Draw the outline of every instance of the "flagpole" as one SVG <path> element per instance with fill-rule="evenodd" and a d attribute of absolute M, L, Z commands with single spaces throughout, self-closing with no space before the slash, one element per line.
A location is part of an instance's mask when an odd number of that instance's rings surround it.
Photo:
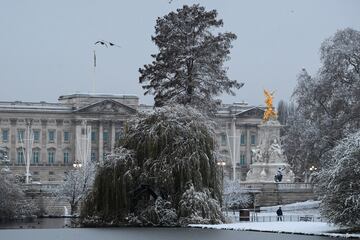
<path fill-rule="evenodd" d="M 94 72 L 93 77 L 92 91 L 95 95 L 95 89 L 96 73 L 96 53 L 94 49 L 93 51 L 93 74 Z"/>

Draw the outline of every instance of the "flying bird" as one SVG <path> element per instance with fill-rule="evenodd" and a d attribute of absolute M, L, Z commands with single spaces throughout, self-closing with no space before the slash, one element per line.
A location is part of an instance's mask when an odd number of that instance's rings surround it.
<path fill-rule="evenodd" d="M 104 46 L 108 47 L 107 43 L 104 41 L 98 41 L 93 44 L 95 45 L 100 44 Z"/>
<path fill-rule="evenodd" d="M 100 40 L 94 43 L 95 45 L 100 44 L 104 46 L 108 47 L 108 45 L 112 47 L 114 46 L 117 47 L 121 48 L 122 47 L 112 42 L 107 41 L 103 40 Z"/>
<path fill-rule="evenodd" d="M 113 46 L 121 48 L 122 47 L 118 45 L 111 42 L 108 42 L 110 46 Z"/>

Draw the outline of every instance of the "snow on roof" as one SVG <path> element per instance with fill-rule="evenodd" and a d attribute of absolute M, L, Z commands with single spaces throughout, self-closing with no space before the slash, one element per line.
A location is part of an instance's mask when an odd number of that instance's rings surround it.
<path fill-rule="evenodd" d="M 118 94 L 100 93 L 74 93 L 76 94 L 63 95 L 59 96 L 58 100 L 70 99 L 73 98 L 134 98 L 138 99 L 138 96 L 134 94 Z"/>
<path fill-rule="evenodd" d="M 8 110 L 15 111 L 71 111 L 72 107 L 70 105 L 60 104 L 62 103 L 57 103 L 37 102 L 25 102 L 19 101 L 9 102 L 1 101 L 0 104 L 0 110 L 4 111 Z"/>

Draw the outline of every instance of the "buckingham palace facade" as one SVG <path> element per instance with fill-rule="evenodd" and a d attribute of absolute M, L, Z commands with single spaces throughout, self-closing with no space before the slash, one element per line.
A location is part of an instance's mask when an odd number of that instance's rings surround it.
<path fill-rule="evenodd" d="M 36 102 L 0 102 L 0 127 L 1 131 L 0 142 L 2 148 L 6 150 L 10 168 L 15 174 L 24 175 L 26 170 L 25 159 L 30 158 L 30 172 L 33 182 L 39 182 L 43 183 L 63 181 L 65 172 L 74 167 L 72 164 L 82 162 L 85 155 L 93 161 L 102 161 L 105 155 L 111 152 L 116 142 L 121 136 L 125 124 L 128 119 L 139 111 L 151 111 L 152 107 L 140 104 L 137 96 L 129 95 L 81 94 L 59 96 L 58 103 Z M 216 116 L 217 128 L 216 126 L 217 140 L 222 159 L 226 164 L 226 174 L 233 175 L 243 180 L 251 162 L 251 148 L 257 145 L 258 127 L 262 120 L 264 108 L 251 106 L 245 103 L 223 104 Z"/>

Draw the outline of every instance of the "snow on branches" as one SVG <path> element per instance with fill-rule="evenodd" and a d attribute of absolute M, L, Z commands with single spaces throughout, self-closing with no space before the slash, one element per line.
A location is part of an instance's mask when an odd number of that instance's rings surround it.
<path fill-rule="evenodd" d="M 251 204 L 252 200 L 251 196 L 242 189 L 239 181 L 234 181 L 229 179 L 225 179 L 224 182 L 223 200 L 223 204 L 224 206 L 225 204 L 226 208 L 235 209 L 246 208 Z"/>
<path fill-rule="evenodd" d="M 338 31 L 323 43 L 320 49 L 321 57 L 321 66 L 317 74 L 312 76 L 304 69 L 300 73 L 298 77 L 298 83 L 293 94 L 294 99 L 297 106 L 295 113 L 287 122 L 288 127 L 285 133 L 284 146 L 287 157 L 297 173 L 306 172 L 310 166 L 315 165 L 320 168 L 324 165 L 329 157 L 329 151 L 334 148 L 337 142 L 345 137 L 347 132 L 353 132 L 358 131 L 360 124 L 360 31 L 348 28 Z M 303 165 L 302 169 L 292 163 Z"/>
<path fill-rule="evenodd" d="M 5 171 L 1 171 L 0 174 L 0 219 L 14 219 L 27 217 L 36 215 L 38 213 L 39 209 L 31 199 L 27 199 L 23 190 L 20 185 L 16 182 L 15 178 L 11 172 Z"/>
<path fill-rule="evenodd" d="M 192 185 L 195 191 L 206 195 L 202 201 L 209 205 L 211 211 L 218 209 L 221 193 L 216 161 L 214 134 L 211 122 L 195 109 L 181 105 L 174 105 L 155 109 L 152 113 L 147 114 L 141 113 L 128 122 L 122 139 L 113 154 L 109 155 L 98 171 L 92 193 L 88 197 L 82 212 L 85 218 L 99 217 L 102 221 L 120 224 L 153 225 L 151 226 L 180 224 L 179 217 L 191 223 L 193 212 L 185 211 L 180 211 L 180 206 L 189 198 L 184 198 L 184 192 L 188 190 L 188 184 Z M 222 221 L 221 212 L 218 212 L 216 216 L 210 217 L 212 222 Z M 211 215 L 203 217 L 207 219 Z"/>
<path fill-rule="evenodd" d="M 66 173 L 65 177 L 65 181 L 61 184 L 56 194 L 57 199 L 64 199 L 70 204 L 71 208 L 71 215 L 77 214 L 77 209 L 80 202 L 84 200 L 84 199 L 90 191 L 92 187 L 95 175 L 95 163 L 89 162 L 78 168 L 72 169 Z"/>
<path fill-rule="evenodd" d="M 340 141 L 335 148 L 331 150 L 330 157 L 327 162 L 328 166 L 319 173 L 317 177 L 318 181 L 318 190 L 320 191 L 322 199 L 321 208 L 321 213 L 332 222 L 341 226 L 356 228 L 360 227 L 360 145 L 360 131 L 357 131 Z"/>
<path fill-rule="evenodd" d="M 140 75 L 139 80 L 145 90 L 145 94 L 154 94 L 155 105 L 157 107 L 175 103 L 186 105 L 194 106 L 203 111 L 213 111 L 220 101 L 213 98 L 223 93 L 234 94 L 233 88 L 239 89 L 243 84 L 239 83 L 235 80 L 230 80 L 227 75 L 227 68 L 223 66 L 224 62 L 229 59 L 230 50 L 232 47 L 231 42 L 236 39 L 236 35 L 229 32 L 213 34 L 212 30 L 223 26 L 223 21 L 217 19 L 217 10 L 206 11 L 204 7 L 197 5 L 188 6 L 184 4 L 183 8 L 179 9 L 175 12 L 171 12 L 163 17 L 157 19 L 155 29 L 155 35 L 152 39 L 158 47 L 159 51 L 157 54 L 153 54 L 154 61 L 139 69 Z"/>

